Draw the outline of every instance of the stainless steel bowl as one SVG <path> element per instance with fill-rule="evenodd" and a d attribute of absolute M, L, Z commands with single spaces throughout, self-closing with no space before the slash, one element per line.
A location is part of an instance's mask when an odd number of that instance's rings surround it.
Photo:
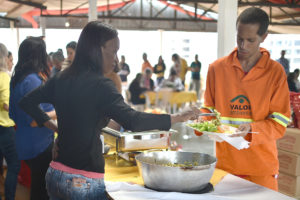
<path fill-rule="evenodd" d="M 140 175 L 141 175 L 144 181 L 145 186 L 152 189 L 162 191 L 191 192 L 196 192 L 204 188 L 210 180 L 214 171 L 216 162 L 216 158 L 207 154 L 200 153 L 186 152 L 165 151 L 163 152 L 156 152 L 142 153 L 136 156 L 136 160 L 138 165 Z M 198 163 L 198 166 L 187 167 L 173 166 L 166 166 L 172 164 L 185 164 L 185 162 L 192 163 Z"/>

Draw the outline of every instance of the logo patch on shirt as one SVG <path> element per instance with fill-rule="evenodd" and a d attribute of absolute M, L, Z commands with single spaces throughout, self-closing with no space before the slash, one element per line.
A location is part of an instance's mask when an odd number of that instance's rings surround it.
<path fill-rule="evenodd" d="M 239 95 L 230 100 L 230 113 L 233 115 L 251 115 L 251 107 L 249 99 L 244 95 Z"/>

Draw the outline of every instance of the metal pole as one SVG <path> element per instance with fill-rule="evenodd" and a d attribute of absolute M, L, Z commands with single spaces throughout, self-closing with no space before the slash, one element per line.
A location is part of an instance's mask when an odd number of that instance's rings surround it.
<path fill-rule="evenodd" d="M 238 1 L 236 0 L 219 0 L 219 8 L 218 23 L 217 27 L 218 31 L 218 58 L 222 57 L 230 53 L 233 49 L 235 45 L 236 29 L 236 21 L 237 17 Z"/>
<path fill-rule="evenodd" d="M 97 20 L 97 0 L 89 0 L 89 6 L 88 19 L 89 23 L 91 21 L 93 21 Z"/>

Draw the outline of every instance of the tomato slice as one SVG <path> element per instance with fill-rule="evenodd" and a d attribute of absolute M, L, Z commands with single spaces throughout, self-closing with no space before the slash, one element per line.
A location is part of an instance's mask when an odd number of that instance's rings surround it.
<path fill-rule="evenodd" d="M 204 135 L 203 134 L 202 132 L 195 130 L 194 131 L 195 135 L 200 136 Z"/>

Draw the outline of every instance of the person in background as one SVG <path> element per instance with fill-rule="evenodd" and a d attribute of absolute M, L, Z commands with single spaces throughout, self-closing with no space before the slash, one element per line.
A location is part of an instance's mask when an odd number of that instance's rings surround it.
<path fill-rule="evenodd" d="M 130 98 L 131 103 L 135 105 L 141 104 L 145 104 L 146 102 L 145 96 L 142 94 L 147 91 L 147 88 L 141 86 L 142 84 L 142 80 L 143 74 L 139 73 L 137 73 L 135 79 L 131 82 L 129 86 Z"/>
<path fill-rule="evenodd" d="M 161 88 L 171 88 L 175 91 L 180 92 L 178 91 L 183 91 L 184 89 L 184 85 L 183 87 L 182 81 L 178 75 L 175 69 L 173 68 L 171 68 L 169 76 L 169 78 L 164 80 L 162 84 Z"/>
<path fill-rule="evenodd" d="M 180 58 L 178 54 L 173 54 L 171 58 L 172 58 L 173 64 L 171 68 L 171 69 L 175 70 L 175 71 L 179 77 L 181 71 L 181 67 Z"/>
<path fill-rule="evenodd" d="M 30 200 L 44 200 L 49 198 L 46 190 L 45 179 L 45 175 L 52 158 L 52 149 L 54 137 L 54 132 L 46 127 L 38 126 L 35 120 L 34 120 L 19 107 L 19 101 L 33 90 L 47 81 L 50 75 L 49 68 L 47 64 L 47 55 L 45 42 L 40 37 L 30 37 L 22 42 L 19 48 L 18 61 L 14 69 L 14 70 L 10 85 L 10 99 L 9 114 L 11 119 L 13 119 L 17 127 L 15 140 L 19 160 L 25 160 L 31 171 L 31 179 Z M 55 119 L 56 115 L 52 105 L 43 103 L 39 104 L 39 108 L 45 111 L 51 118 Z"/>
<path fill-rule="evenodd" d="M 9 75 L 10 76 L 11 76 L 11 72 L 13 65 L 13 57 L 11 52 L 9 51 L 8 50 L 8 54 L 7 58 L 8 56 L 7 63 L 7 70 L 5 70 Z M 4 175 L 3 162 L 3 155 L 0 151 L 0 183 L 2 183 L 3 181 L 3 184 L 0 184 L 0 185 L 4 186 Z"/>
<path fill-rule="evenodd" d="M 130 69 L 128 64 L 125 61 L 125 57 L 123 54 L 121 57 L 121 61 L 119 65 L 120 65 L 120 69 L 119 73 L 118 73 L 120 77 L 122 82 L 127 82 L 127 77 L 130 73 Z"/>
<path fill-rule="evenodd" d="M 53 62 L 52 57 L 54 52 L 50 52 L 47 56 L 47 64 L 50 72 L 51 71 L 52 71 L 53 66 Z"/>
<path fill-rule="evenodd" d="M 294 81 L 296 85 L 297 90 L 300 91 L 300 83 L 298 79 L 299 77 L 299 69 L 297 69 L 299 68 L 295 69 L 293 73 L 294 73 Z"/>
<path fill-rule="evenodd" d="M 217 60 L 210 65 L 208 70 L 204 102 L 204 108 L 212 111 L 217 110 L 220 114 L 220 119 L 221 123 L 238 127 L 236 137 L 241 136 L 250 143 L 250 148 L 239 150 L 232 146 L 226 142 L 217 142 L 216 149 L 217 162 L 216 167 L 255 183 L 274 190 L 278 190 L 277 180 L 279 165 L 277 154 L 276 140 L 283 136 L 290 118 L 290 114 L 289 91 L 285 73 L 283 67 L 277 62 L 270 58 L 270 54 L 265 48 L 260 48 L 260 44 L 265 40 L 268 34 L 269 17 L 266 12 L 259 8 L 251 7 L 244 10 L 238 17 L 236 22 L 237 36 L 237 47 L 229 55 Z M 251 134 L 255 132 L 259 134 Z"/>
<path fill-rule="evenodd" d="M 69 42 L 66 46 L 67 56 L 67 58 L 63 64 L 62 69 L 63 70 L 68 67 L 70 66 L 74 59 L 77 45 L 77 42 L 73 41 Z"/>
<path fill-rule="evenodd" d="M 185 85 L 185 76 L 188 70 L 188 68 L 187 61 L 179 56 L 179 55 L 175 53 L 175 54 L 172 55 L 172 61 L 174 62 L 174 66 L 173 66 L 176 70 L 177 73 L 182 81 L 182 84 Z"/>
<path fill-rule="evenodd" d="M 200 77 L 201 63 L 198 59 L 198 55 L 196 53 L 195 58 L 195 62 L 194 60 L 191 64 L 191 67 L 189 69 L 191 72 L 191 81 L 189 89 L 191 92 L 191 90 L 195 90 L 197 94 L 197 97 L 199 100 L 200 96 Z"/>
<path fill-rule="evenodd" d="M 20 101 L 19 105 L 36 120 L 39 126 L 44 126 L 58 132 L 57 151 L 46 175 L 47 189 L 51 199 L 84 199 L 95 200 L 101 199 L 105 200 L 108 198 L 104 182 L 104 159 L 102 153 L 102 147 L 98 131 L 105 127 L 112 118 L 127 130 L 136 131 L 143 131 L 156 129 L 161 130 L 169 130 L 172 123 L 181 122 L 191 119 L 195 119 L 200 113 L 199 109 L 193 107 L 176 114 L 169 115 L 163 114 L 152 114 L 135 111 L 128 105 L 124 101 L 123 97 L 116 89 L 113 82 L 104 75 L 113 72 L 115 65 L 115 61 L 119 47 L 119 42 L 117 30 L 108 25 L 98 21 L 91 21 L 83 29 L 80 35 L 74 61 L 69 67 L 26 96 Z M 53 104 L 56 110 L 58 125 L 45 114 L 39 107 L 40 102 L 47 102 Z M 87 183 L 88 190 L 84 189 Z"/>
<path fill-rule="evenodd" d="M 290 72 L 290 69 L 289 60 L 285 58 L 286 50 L 282 50 L 281 53 L 281 57 L 276 61 L 278 62 L 282 65 L 285 71 L 285 72 L 287 76 Z"/>
<path fill-rule="evenodd" d="M 141 73 L 142 72 L 143 74 L 148 67 L 153 73 L 153 68 L 149 61 L 148 60 L 146 52 L 145 54 L 144 52 L 142 56 L 144 63 L 143 61 Z"/>
<path fill-rule="evenodd" d="M 287 79 L 289 90 L 289 91 L 294 92 L 299 92 L 299 89 L 298 89 L 295 81 L 296 77 L 296 73 L 294 72 L 292 72 L 288 74 Z"/>
<path fill-rule="evenodd" d="M 147 88 L 145 89 L 153 91 L 154 89 L 154 82 L 151 77 L 152 77 L 152 72 L 150 68 L 146 68 L 144 74 L 143 73 L 142 83 L 142 87 Z"/>
<path fill-rule="evenodd" d="M 164 73 L 166 69 L 166 68 L 163 58 L 162 60 L 162 56 L 159 56 L 158 62 L 154 67 L 154 71 L 153 71 L 156 75 L 157 76 L 156 85 L 158 86 L 163 82 L 164 78 Z"/>
<path fill-rule="evenodd" d="M 61 49 L 58 49 L 57 51 L 53 53 L 52 58 L 53 67 L 52 68 L 50 77 L 52 77 L 56 75 L 57 73 L 61 71 L 63 62 L 64 62 L 64 58 L 65 60 L 63 53 Z"/>
<path fill-rule="evenodd" d="M 17 151 L 16 152 L 14 121 L 10 119 L 8 112 L 9 110 L 9 89 L 10 77 L 8 73 L 9 69 L 8 62 L 8 52 L 5 46 L 0 42 L 0 153 L 3 157 L 1 159 L 1 164 L 4 156 L 7 164 L 7 169 L 6 178 L 4 183 L 5 191 L 5 200 L 14 200 L 15 198 L 18 174 L 20 169 L 20 161 L 18 160 Z M 1 200 L 1 195 L 0 199 Z"/>
<path fill-rule="evenodd" d="M 8 67 L 8 72 L 11 76 L 11 72 L 13 67 L 14 62 L 13 64 L 13 56 L 11 52 L 9 50 L 8 53 L 8 59 L 7 63 Z"/>

